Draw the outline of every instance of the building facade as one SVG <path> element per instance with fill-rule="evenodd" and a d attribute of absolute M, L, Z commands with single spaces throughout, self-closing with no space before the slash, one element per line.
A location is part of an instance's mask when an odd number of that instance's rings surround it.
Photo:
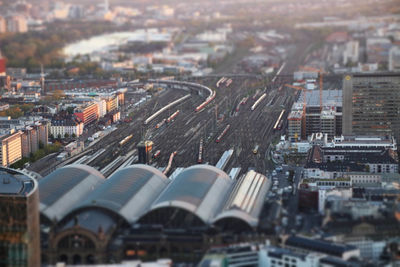
<path fill-rule="evenodd" d="M 393 134 L 395 138 L 400 138 L 400 118 L 399 114 L 400 102 L 400 74 L 390 73 L 384 74 L 361 74 L 345 75 L 343 82 L 343 135 L 388 135 Z"/>
<path fill-rule="evenodd" d="M 87 105 L 76 110 L 75 115 L 81 119 L 85 126 L 95 121 L 99 118 L 98 107 L 96 103 L 91 103 Z"/>
<path fill-rule="evenodd" d="M 21 138 L 22 132 L 17 132 L 13 133 L 0 137 L 1 145 L 0 150 L 0 154 L 2 166 L 8 166 L 14 163 L 22 158 L 22 145 Z"/>
<path fill-rule="evenodd" d="M 13 170 L 5 168 L 0 168 L 0 176 L 2 180 L 0 190 L 0 266 L 22 266 L 35 267 L 41 265 L 39 214 L 39 199 L 38 184 L 35 179 L 23 173 Z"/>
<path fill-rule="evenodd" d="M 115 97 L 112 97 L 106 100 L 106 105 L 107 113 L 108 113 L 114 110 L 118 109 L 119 105 L 118 96 L 113 96 Z"/>
<path fill-rule="evenodd" d="M 63 138 L 67 135 L 70 136 L 74 135 L 78 138 L 83 132 L 84 124 L 81 120 L 80 118 L 74 117 L 69 117 L 71 118 L 57 119 L 53 119 L 51 123 L 50 130 L 50 134 L 54 136 L 54 138 L 59 138 L 57 137 Z"/>

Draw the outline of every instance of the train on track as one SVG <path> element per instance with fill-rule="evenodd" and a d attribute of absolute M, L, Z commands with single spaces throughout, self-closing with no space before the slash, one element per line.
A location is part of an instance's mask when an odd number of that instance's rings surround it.
<path fill-rule="evenodd" d="M 274 125 L 273 130 L 281 130 L 283 125 L 283 120 L 282 118 L 285 112 L 285 109 L 283 109 L 280 114 Z"/>
<path fill-rule="evenodd" d="M 176 117 L 180 112 L 180 110 L 178 110 L 169 117 L 168 118 L 166 121 L 168 123 L 169 123 L 175 119 Z"/>
<path fill-rule="evenodd" d="M 166 122 L 166 119 L 164 119 L 156 125 L 156 129 L 158 129 L 162 127 Z"/>
<path fill-rule="evenodd" d="M 257 154 L 259 149 L 259 145 L 256 145 L 253 150 L 253 154 Z"/>
<path fill-rule="evenodd" d="M 230 128 L 230 127 L 229 123 L 217 138 L 216 141 L 216 143 L 219 143 L 226 134 Z"/>
<path fill-rule="evenodd" d="M 198 156 L 197 163 L 201 164 L 203 161 L 203 138 L 200 139 L 199 148 L 199 152 Z"/>
<path fill-rule="evenodd" d="M 153 159 L 157 159 L 160 155 L 161 154 L 161 150 L 157 150 L 153 155 L 152 157 Z"/>
<path fill-rule="evenodd" d="M 132 134 L 128 136 L 124 138 L 124 139 L 119 142 L 119 145 L 120 147 L 127 143 L 133 136 Z"/>
<path fill-rule="evenodd" d="M 214 90 L 212 93 L 203 103 L 196 107 L 195 111 L 198 112 L 204 109 L 211 101 L 215 99 L 216 95 L 216 93 Z"/>
<path fill-rule="evenodd" d="M 264 94 L 260 96 L 256 102 L 255 102 L 251 108 L 252 111 L 254 111 L 261 101 L 267 96 L 265 92 Z"/>

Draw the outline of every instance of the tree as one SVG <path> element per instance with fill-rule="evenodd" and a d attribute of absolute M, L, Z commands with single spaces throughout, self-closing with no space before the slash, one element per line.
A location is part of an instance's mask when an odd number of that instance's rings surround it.
<path fill-rule="evenodd" d="M 69 134 L 67 133 L 65 133 L 64 137 L 67 138 L 69 138 Z"/>
<path fill-rule="evenodd" d="M 67 110 L 68 114 L 73 114 L 75 109 L 74 107 L 68 107 Z"/>
<path fill-rule="evenodd" d="M 39 149 L 43 149 L 44 147 L 44 145 L 42 141 L 39 141 Z"/>
<path fill-rule="evenodd" d="M 72 133 L 71 137 L 74 138 L 76 138 L 76 134 L 74 133 Z"/>
<path fill-rule="evenodd" d="M 51 133 L 49 137 L 51 138 L 49 139 L 54 139 L 54 135 L 52 134 Z"/>
<path fill-rule="evenodd" d="M 58 134 L 57 138 L 60 139 L 62 138 L 61 134 Z"/>

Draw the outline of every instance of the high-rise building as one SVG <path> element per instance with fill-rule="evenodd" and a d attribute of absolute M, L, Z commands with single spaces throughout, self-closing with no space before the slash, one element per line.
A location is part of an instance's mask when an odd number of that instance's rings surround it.
<path fill-rule="evenodd" d="M 138 157 L 139 163 L 147 164 L 150 160 L 152 151 L 153 143 L 152 141 L 143 141 L 138 144 Z"/>
<path fill-rule="evenodd" d="M 27 21 L 24 17 L 20 16 L 13 16 L 7 18 L 7 28 L 8 32 L 21 33 L 27 32 L 28 30 Z"/>
<path fill-rule="evenodd" d="M 75 115 L 81 119 L 85 126 L 95 121 L 99 118 L 98 109 L 98 107 L 96 103 L 90 103 L 86 105 L 80 108 L 79 108 L 75 111 Z"/>
<path fill-rule="evenodd" d="M 388 67 L 389 71 L 393 71 L 398 72 L 400 71 L 400 46 L 395 46 L 391 48 L 389 52 L 389 63 Z"/>
<path fill-rule="evenodd" d="M 31 267 L 40 266 L 40 238 L 39 215 L 39 201 L 38 184 L 35 179 L 21 172 L 5 168 L 0 168 L 0 260 L 0 266 L 26 266 Z"/>
<path fill-rule="evenodd" d="M 7 31 L 7 27 L 6 20 L 5 18 L 0 16 L 0 33 L 5 33 Z"/>
<path fill-rule="evenodd" d="M 0 151 L 1 165 L 4 166 L 8 166 L 14 163 L 22 158 L 22 145 L 21 138 L 22 132 L 19 131 L 17 132 L 6 135 L 0 137 L 1 146 L 0 147 Z"/>
<path fill-rule="evenodd" d="M 6 76 L 6 62 L 5 58 L 2 57 L 1 52 L 0 53 L 0 76 Z M 1 23 L 1 17 L 0 19 L 0 25 Z M 1 24 L 0 27 L 1 29 Z M 0 32 L 1 34 L 1 30 Z"/>
<path fill-rule="evenodd" d="M 328 139 L 332 139 L 336 135 L 341 135 L 342 131 L 342 90 L 322 90 L 322 111 L 320 105 L 319 90 L 307 90 L 307 93 L 302 92 L 297 102 L 294 103 L 288 117 L 288 129 L 289 139 L 293 141 L 301 139 L 305 140 L 308 137 L 315 133 L 321 132 L 328 135 Z M 303 114 L 304 97 L 306 97 L 306 103 L 305 114 Z"/>
<path fill-rule="evenodd" d="M 396 138 L 400 138 L 400 74 L 390 73 L 382 73 L 378 74 L 361 74 L 345 75 L 343 82 L 343 135 L 386 135 L 393 134 Z"/>

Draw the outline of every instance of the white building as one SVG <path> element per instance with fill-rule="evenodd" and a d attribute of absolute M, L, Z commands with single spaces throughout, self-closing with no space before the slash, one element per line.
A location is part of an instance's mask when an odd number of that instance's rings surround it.
<path fill-rule="evenodd" d="M 357 41 L 350 41 L 346 43 L 345 49 L 343 53 L 343 64 L 345 65 L 349 62 L 357 63 L 359 59 L 359 42 Z"/>
<path fill-rule="evenodd" d="M 399 46 L 395 46 L 391 48 L 389 52 L 389 62 L 388 67 L 389 71 L 400 72 L 400 48 Z"/>
<path fill-rule="evenodd" d="M 105 116 L 107 112 L 107 108 L 106 101 L 103 99 L 96 99 L 94 102 L 97 104 L 98 108 L 99 119 L 100 118 L 101 118 Z"/>
<path fill-rule="evenodd" d="M 54 138 L 58 138 L 59 137 L 64 138 L 66 134 L 69 136 L 76 135 L 74 136 L 79 137 L 83 132 L 84 125 L 82 121 L 81 120 L 69 119 L 66 119 L 62 120 L 53 120 L 51 123 L 50 130 L 50 134 L 54 136 Z"/>

